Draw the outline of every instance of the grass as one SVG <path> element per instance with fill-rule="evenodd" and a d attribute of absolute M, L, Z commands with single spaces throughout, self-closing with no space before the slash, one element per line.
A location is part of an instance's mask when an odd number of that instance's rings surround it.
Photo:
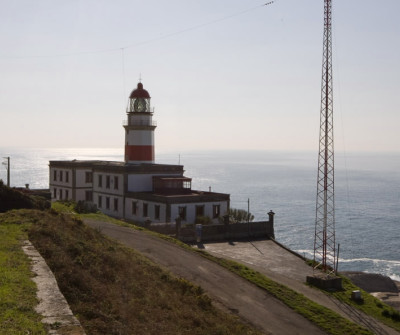
<path fill-rule="evenodd" d="M 399 331 L 400 331 L 400 314 L 397 310 L 386 304 L 381 301 L 370 294 L 362 290 L 356 286 L 346 277 L 342 276 L 343 290 L 335 292 L 325 292 L 331 295 L 343 302 L 358 309 L 368 315 L 372 316 L 383 323 Z M 355 290 L 359 290 L 362 292 L 363 302 L 357 302 L 351 299 L 351 293 Z"/>
<path fill-rule="evenodd" d="M 87 334 L 159 334 L 260 334 L 257 330 L 242 322 L 239 318 L 221 311 L 213 306 L 210 299 L 201 288 L 183 279 L 175 277 L 137 252 L 107 238 L 100 232 L 87 226 L 75 215 L 62 214 L 54 210 L 50 212 L 29 211 L 29 238 L 45 259 L 55 275 L 59 286 L 74 313 L 78 317 Z"/>
<path fill-rule="evenodd" d="M 35 312 L 34 308 L 37 304 L 36 293 L 36 287 L 34 283 L 31 279 L 32 274 L 30 270 L 30 265 L 28 257 L 24 254 L 21 248 L 21 241 L 27 239 L 26 229 L 27 227 L 23 220 L 18 220 L 18 215 L 14 212 L 10 212 L 6 214 L 0 214 L 0 334 L 45 334 L 47 333 L 41 321 L 41 316 Z"/>
<path fill-rule="evenodd" d="M 135 229 L 143 230 L 147 233 L 172 242 L 192 252 L 197 252 L 204 257 L 217 263 L 260 287 L 264 289 L 291 308 L 311 321 L 326 331 L 330 334 L 372 334 L 371 332 L 351 322 L 332 311 L 315 303 L 303 295 L 296 292 L 285 286 L 275 282 L 263 275 L 239 263 L 213 256 L 202 250 L 194 249 L 178 240 L 168 236 L 149 231 L 143 228 L 131 225 L 119 220 L 112 219 L 103 214 L 87 214 L 79 216 L 83 218 L 89 218 L 116 223 L 120 225 L 129 226 Z M 359 288 L 353 285 L 347 278 L 343 280 L 345 291 L 330 293 L 343 302 L 356 307 L 363 311 L 364 313 L 373 317 L 398 330 L 399 330 L 399 323 L 396 319 L 399 313 L 393 309 L 372 296 L 363 291 L 365 301 L 363 305 L 358 304 L 350 299 L 352 291 Z M 66 210 L 65 207 L 59 210 Z"/>
<path fill-rule="evenodd" d="M 263 275 L 243 265 L 236 262 L 216 257 L 209 254 L 201 250 L 195 249 L 175 239 L 168 236 L 149 231 L 143 228 L 127 224 L 117 220 L 114 223 L 126 226 L 130 226 L 135 229 L 143 230 L 147 233 L 172 242 L 192 252 L 196 252 L 212 261 L 213 261 L 264 289 L 291 308 L 330 334 L 346 334 L 350 335 L 354 334 L 373 334 L 369 331 L 351 322 L 332 311 L 312 301 L 304 296 L 285 286 L 275 282 Z M 103 214 L 96 214 L 95 219 L 109 221 L 109 218 Z M 93 214 L 77 215 L 84 219 L 88 218 L 93 220 Z M 57 210 L 66 211 L 65 204 L 59 204 Z M 67 204 L 68 210 L 71 211 L 71 207 Z"/>

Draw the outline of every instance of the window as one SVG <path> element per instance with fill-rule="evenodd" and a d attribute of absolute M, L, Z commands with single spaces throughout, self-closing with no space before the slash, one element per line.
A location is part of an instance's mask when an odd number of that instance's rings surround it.
<path fill-rule="evenodd" d="M 103 180 L 102 175 L 98 175 L 98 187 L 100 187 L 101 189 L 102 185 L 102 178 Z"/>
<path fill-rule="evenodd" d="M 155 219 L 158 220 L 160 219 L 160 207 L 159 205 L 155 205 Z"/>
<path fill-rule="evenodd" d="M 62 183 L 63 179 L 63 171 L 60 171 L 60 180 Z"/>
<path fill-rule="evenodd" d="M 178 209 L 179 213 L 179 217 L 183 220 L 186 220 L 186 207 L 179 207 Z"/>
<path fill-rule="evenodd" d="M 118 178 L 119 180 L 118 176 L 114 176 L 114 189 L 117 190 L 118 190 Z"/>
<path fill-rule="evenodd" d="M 88 201 L 89 202 L 93 200 L 93 195 L 92 191 L 85 191 L 85 201 Z"/>
<path fill-rule="evenodd" d="M 92 183 L 92 172 L 86 172 L 85 175 L 85 182 L 88 183 Z"/>
<path fill-rule="evenodd" d="M 65 190 L 65 199 L 68 200 L 69 198 L 69 191 L 67 190 Z"/>
<path fill-rule="evenodd" d="M 132 215 L 137 215 L 138 207 L 137 201 L 132 201 Z"/>
<path fill-rule="evenodd" d="M 106 209 L 110 209 L 110 198 L 108 197 L 106 197 Z"/>
<path fill-rule="evenodd" d="M 106 178 L 106 188 L 109 189 L 110 187 L 110 176 L 107 175 Z"/>
<path fill-rule="evenodd" d="M 57 181 L 57 172 L 58 171 L 54 170 L 53 175 L 53 180 L 56 181 Z"/>
<path fill-rule="evenodd" d="M 102 196 L 98 196 L 98 207 L 101 208 L 102 206 Z"/>
<path fill-rule="evenodd" d="M 147 203 L 143 203 L 143 217 L 147 217 L 148 215 L 148 205 Z"/>
<path fill-rule="evenodd" d="M 196 217 L 199 216 L 204 216 L 204 205 L 197 205 L 196 208 Z"/>
<path fill-rule="evenodd" d="M 220 215 L 220 205 L 213 205 L 213 218 L 218 218 Z"/>
<path fill-rule="evenodd" d="M 59 199 L 62 200 L 62 189 L 60 189 L 59 192 Z"/>
<path fill-rule="evenodd" d="M 57 188 L 54 188 L 53 198 L 56 199 L 57 197 Z"/>
<path fill-rule="evenodd" d="M 68 184 L 69 180 L 69 173 L 70 172 L 66 171 L 66 181 Z"/>
<path fill-rule="evenodd" d="M 114 198 L 114 211 L 118 211 L 118 198 Z"/>

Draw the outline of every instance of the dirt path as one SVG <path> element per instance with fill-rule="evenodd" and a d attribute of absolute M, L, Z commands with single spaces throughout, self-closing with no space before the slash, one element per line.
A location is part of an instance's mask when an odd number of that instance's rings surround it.
<path fill-rule="evenodd" d="M 142 232 L 108 223 L 85 219 L 85 223 L 94 228 L 98 229 L 103 233 L 142 253 L 155 262 L 163 266 L 177 276 L 182 277 L 202 287 L 213 300 L 230 310 L 268 334 L 306 334 L 310 335 L 326 333 L 276 299 L 254 285 L 214 263 L 194 253 L 189 252 L 171 243 L 151 236 Z"/>

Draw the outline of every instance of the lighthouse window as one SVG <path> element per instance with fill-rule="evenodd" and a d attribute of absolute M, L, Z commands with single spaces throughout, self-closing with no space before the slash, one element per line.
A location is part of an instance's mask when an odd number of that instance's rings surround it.
<path fill-rule="evenodd" d="M 213 205 L 213 218 L 218 218 L 220 215 L 220 205 Z"/>

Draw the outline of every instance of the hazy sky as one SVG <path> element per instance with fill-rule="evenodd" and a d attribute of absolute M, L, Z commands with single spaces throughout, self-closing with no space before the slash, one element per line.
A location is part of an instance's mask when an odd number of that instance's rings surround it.
<path fill-rule="evenodd" d="M 139 77 L 151 95 L 157 124 L 155 139 L 157 152 L 197 149 L 235 149 L 318 150 L 323 23 L 323 0 L 279 0 L 269 6 L 262 6 L 268 1 L 250 0 L 125 0 L 0 0 L 0 147 L 121 147 L 125 144 L 122 122 L 126 117 L 125 109 L 130 91 L 136 87 Z M 400 65 L 400 0 L 334 0 L 334 108 L 336 149 L 348 151 L 400 151 Z"/>

